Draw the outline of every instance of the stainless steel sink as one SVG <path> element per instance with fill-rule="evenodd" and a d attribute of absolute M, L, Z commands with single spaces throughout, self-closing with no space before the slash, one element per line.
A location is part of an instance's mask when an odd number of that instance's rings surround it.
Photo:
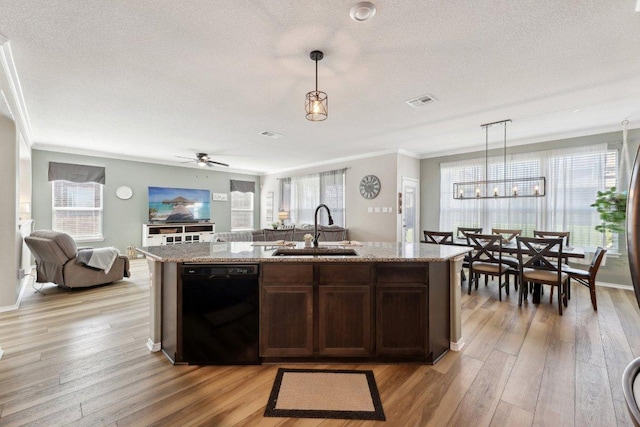
<path fill-rule="evenodd" d="M 319 248 L 280 248 L 274 251 L 273 256 L 346 256 L 355 256 L 359 254 L 354 250 L 356 249 L 346 248 L 317 247 Z"/>

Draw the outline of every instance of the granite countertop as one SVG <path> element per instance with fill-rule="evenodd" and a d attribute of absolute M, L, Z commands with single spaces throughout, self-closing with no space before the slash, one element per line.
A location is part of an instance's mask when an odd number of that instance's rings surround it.
<path fill-rule="evenodd" d="M 264 242 L 257 242 L 261 246 L 253 246 L 253 242 L 212 242 L 210 243 L 194 243 L 136 248 L 137 251 L 153 259 L 163 262 L 194 263 L 229 262 L 399 262 L 441 262 L 469 252 L 472 248 L 463 246 L 443 245 L 420 243 L 402 244 L 404 243 L 366 242 L 356 245 L 321 244 L 321 247 L 344 248 L 353 248 L 358 255 L 326 255 L 274 256 L 273 253 L 279 248 L 304 248 L 304 243 L 295 241 L 295 246 L 266 246 Z"/>

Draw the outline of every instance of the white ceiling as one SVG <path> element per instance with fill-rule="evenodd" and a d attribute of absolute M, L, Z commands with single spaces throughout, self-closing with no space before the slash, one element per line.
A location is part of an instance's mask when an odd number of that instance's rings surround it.
<path fill-rule="evenodd" d="M 0 33 L 9 39 L 31 123 L 33 148 L 180 165 L 181 157 L 203 152 L 237 170 L 267 173 L 356 156 L 398 151 L 424 157 L 485 149 L 482 124 L 511 118 L 507 134 L 508 146 L 620 130 L 626 117 L 632 129 L 640 127 L 640 17 L 634 0 L 443 1 L 439 0 L 376 0 L 377 13 L 370 21 L 357 23 L 349 18 L 349 9 L 356 1 L 326 0 L 279 1 L 275 0 L 189 1 L 161 0 L 111 1 L 0 0 Z M 308 122 L 304 116 L 304 95 L 315 87 L 314 64 L 308 54 L 318 48 L 326 53 L 319 65 L 319 88 L 329 96 L 329 118 L 323 122 Z M 438 101 L 415 110 L 404 102 L 427 93 Z M 493 145 L 502 145 L 502 130 L 489 131 Z M 258 135 L 265 130 L 284 135 L 276 140 Z"/>

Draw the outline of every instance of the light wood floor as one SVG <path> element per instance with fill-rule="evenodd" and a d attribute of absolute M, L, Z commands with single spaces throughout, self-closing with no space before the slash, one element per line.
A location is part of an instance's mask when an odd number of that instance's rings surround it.
<path fill-rule="evenodd" d="M 6 352 L 0 363 L 0 425 L 157 426 L 424 426 L 431 425 L 476 426 L 601 426 L 630 425 L 619 380 L 625 365 L 640 354 L 640 315 L 632 291 L 604 288 L 598 290 L 599 312 L 593 312 L 586 288 L 574 286 L 568 309 L 560 318 L 555 305 L 549 305 L 548 292 L 538 307 L 530 303 L 518 309 L 515 291 L 501 303 L 492 284 L 468 296 L 463 292 L 463 334 L 467 345 L 461 353 L 449 352 L 436 366 L 408 365 L 339 365 L 334 367 L 373 369 L 386 415 L 387 422 L 269 418 L 262 416 L 278 366 L 221 367 L 174 366 L 160 353 L 149 353 L 145 345 L 148 335 L 148 277 L 146 261 L 132 262 L 132 278 L 110 286 L 71 292 L 47 285 L 42 296 L 27 288 L 20 310 L 0 314 L 0 345 Z"/>

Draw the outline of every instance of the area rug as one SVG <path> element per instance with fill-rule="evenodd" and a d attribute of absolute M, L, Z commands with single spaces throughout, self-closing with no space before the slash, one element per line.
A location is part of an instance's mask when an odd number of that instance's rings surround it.
<path fill-rule="evenodd" d="M 384 421 L 385 417 L 373 372 L 369 370 L 348 370 L 292 369 L 279 368 L 274 383 L 265 411 L 264 416 L 269 417 L 314 418 L 322 418 L 364 420 L 379 420 Z"/>

